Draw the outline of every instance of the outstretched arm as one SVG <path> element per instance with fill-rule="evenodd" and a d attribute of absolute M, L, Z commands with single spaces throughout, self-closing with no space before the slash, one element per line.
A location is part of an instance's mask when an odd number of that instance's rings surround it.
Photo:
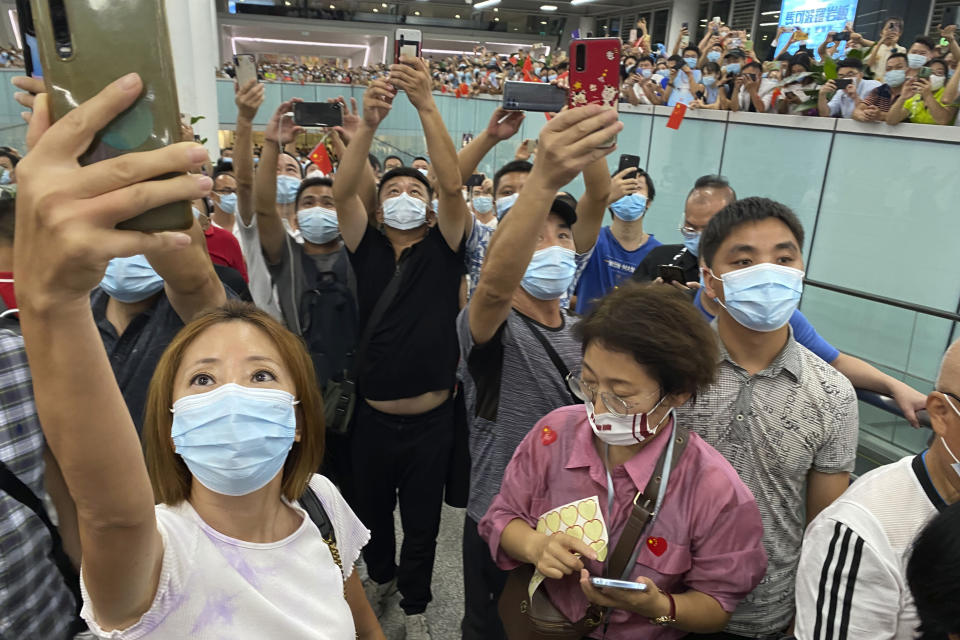
<path fill-rule="evenodd" d="M 260 165 L 255 177 L 254 204 L 261 247 L 268 262 L 276 265 L 280 260 L 286 236 L 286 232 L 277 208 L 277 179 L 276 170 L 281 146 L 292 141 L 302 129 L 293 124 L 292 117 L 285 115 L 292 110 L 293 103 L 301 101 L 298 97 L 281 104 L 270 118 L 264 133 L 264 144 L 260 158 Z"/>
<path fill-rule="evenodd" d="M 578 203 L 576 208 L 577 220 L 572 229 L 577 252 L 582 254 L 587 252 L 594 247 L 602 225 L 611 190 L 611 182 L 605 157 L 601 157 L 590 163 L 583 171 L 585 191 Z"/>
<path fill-rule="evenodd" d="M 518 131 L 524 120 L 525 114 L 520 111 L 509 111 L 500 107 L 495 110 L 485 130 L 476 137 L 461 150 L 458 155 L 458 160 L 461 176 L 466 178 L 474 174 L 481 161 L 499 142 L 509 139 Z"/>
<path fill-rule="evenodd" d="M 136 100 L 144 85 L 134 73 L 115 82 L 52 125 L 46 95 L 37 98 L 29 134 L 33 151 L 18 165 L 18 182 L 15 268 L 18 303 L 38 414 L 49 446 L 57 460 L 76 505 L 83 559 L 82 574 L 99 623 L 106 630 L 132 625 L 150 606 L 158 585 L 163 549 L 155 518 L 153 494 L 137 433 L 117 384 L 92 315 L 88 293 L 101 281 L 108 261 L 114 257 L 189 251 L 190 236 L 180 233 L 145 233 L 117 230 L 114 225 L 153 207 L 206 196 L 212 185 L 210 177 L 183 174 L 199 169 L 207 153 L 195 143 L 176 144 L 154 151 L 130 154 L 81 167 L 77 160 L 88 148 L 95 135 Z"/>
<path fill-rule="evenodd" d="M 359 191 L 362 173 L 369 170 L 368 154 L 377 128 L 389 112 L 396 92 L 392 85 L 383 80 L 373 80 L 364 95 L 362 107 L 363 111 L 362 121 L 346 150 L 340 162 L 339 173 L 333 189 L 337 210 L 340 232 L 348 250 L 355 251 L 364 236 L 368 223 L 368 214 Z"/>
<path fill-rule="evenodd" d="M 254 169 L 253 160 L 252 123 L 264 99 L 264 86 L 252 80 L 244 87 L 238 88 L 236 98 L 238 114 L 233 156 L 234 175 L 237 182 L 237 214 L 244 226 L 250 226 L 254 214 L 253 199 Z"/>

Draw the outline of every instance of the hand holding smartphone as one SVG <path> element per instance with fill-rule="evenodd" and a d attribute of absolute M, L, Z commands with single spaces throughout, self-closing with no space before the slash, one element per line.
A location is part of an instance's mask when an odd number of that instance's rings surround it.
<path fill-rule="evenodd" d="M 591 577 L 590 581 L 593 586 L 603 588 L 614 588 L 642 592 L 647 591 L 647 585 L 643 583 L 628 581 L 610 579 L 599 577 Z"/>
<path fill-rule="evenodd" d="M 399 64 L 401 56 L 415 58 L 419 58 L 421 54 L 422 36 L 420 30 L 410 29 L 397 29 L 395 33 L 395 53 L 394 62 Z"/>
<path fill-rule="evenodd" d="M 620 40 L 616 38 L 590 38 L 571 41 L 569 55 L 570 61 L 568 103 L 569 108 L 581 107 L 589 104 L 599 104 L 618 109 L 620 93 Z M 615 137 L 601 147 L 605 148 L 613 146 L 616 142 Z"/>
<path fill-rule="evenodd" d="M 238 54 L 233 57 L 236 74 L 237 83 L 240 88 L 244 87 L 252 80 L 257 80 L 258 76 L 255 61 L 255 56 L 252 54 Z"/>

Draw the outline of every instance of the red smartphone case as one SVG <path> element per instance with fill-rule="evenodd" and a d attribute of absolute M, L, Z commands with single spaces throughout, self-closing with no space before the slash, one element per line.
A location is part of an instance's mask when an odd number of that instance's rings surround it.
<path fill-rule="evenodd" d="M 620 59 L 621 41 L 616 38 L 592 38 L 572 41 L 570 47 L 570 67 L 568 104 L 571 108 L 591 104 L 600 104 L 617 108 L 619 103 Z M 577 48 L 582 45 L 586 47 L 583 70 L 577 70 Z"/>

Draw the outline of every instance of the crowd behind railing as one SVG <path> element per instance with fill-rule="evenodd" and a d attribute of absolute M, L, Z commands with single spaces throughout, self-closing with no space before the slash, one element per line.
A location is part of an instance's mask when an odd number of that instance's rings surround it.
<path fill-rule="evenodd" d="M 759 56 L 745 31 L 733 30 L 723 23 L 712 23 L 698 44 L 691 42 L 687 29 L 682 28 L 670 53 L 662 44 L 652 44 L 644 22 L 638 22 L 638 39 L 621 46 L 621 103 L 670 106 L 682 103 L 691 108 L 845 118 L 865 122 L 910 123 L 954 125 L 960 103 L 960 78 L 955 73 L 960 54 L 955 25 L 939 26 L 940 40 L 921 35 L 911 39 L 904 38 L 902 20 L 893 17 L 884 23 L 878 40 L 872 42 L 847 24 L 842 32 L 829 32 L 815 53 L 805 45 L 807 34 L 800 30 L 780 27 L 766 55 Z M 494 53 L 478 46 L 473 53 L 429 60 L 434 90 L 459 97 L 502 94 L 506 81 L 563 82 L 569 71 L 569 59 L 563 51 L 547 54 L 547 47 L 535 47 L 508 55 Z M 329 64 L 309 65 L 292 61 L 259 62 L 260 79 L 275 82 L 349 84 L 363 86 L 388 76 L 387 64 L 345 68 Z M 218 71 L 222 77 L 234 77 L 233 64 L 228 62 Z M 776 45 L 787 32 L 790 36 L 785 47 Z"/>

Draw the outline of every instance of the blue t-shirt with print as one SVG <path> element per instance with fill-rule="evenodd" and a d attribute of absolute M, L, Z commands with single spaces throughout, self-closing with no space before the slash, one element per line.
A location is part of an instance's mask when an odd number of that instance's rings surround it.
<path fill-rule="evenodd" d="M 651 234 L 643 245 L 633 251 L 628 251 L 623 248 L 613 235 L 609 226 L 601 229 L 591 258 L 579 279 L 577 287 L 577 296 L 576 313 L 582 315 L 590 310 L 593 301 L 603 296 L 619 284 L 622 280 L 631 276 L 637 267 L 652 249 L 662 244 Z"/>
<path fill-rule="evenodd" d="M 793 329 L 794 339 L 823 360 L 829 364 L 835 361 L 841 352 L 819 335 L 813 326 L 799 310 L 795 310 L 788 322 Z M 698 290 L 693 302 L 710 323 L 715 317 L 707 311 L 703 305 L 701 299 L 702 290 Z"/>

